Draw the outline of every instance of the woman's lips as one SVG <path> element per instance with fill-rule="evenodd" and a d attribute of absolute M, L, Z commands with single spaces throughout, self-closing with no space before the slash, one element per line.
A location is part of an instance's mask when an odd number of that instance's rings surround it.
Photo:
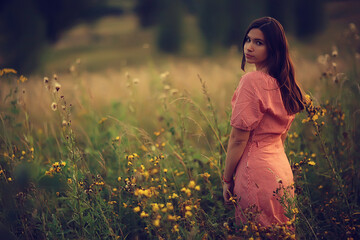
<path fill-rule="evenodd" d="M 255 57 L 249 54 L 245 54 L 245 57 L 248 58 L 252 58 Z"/>

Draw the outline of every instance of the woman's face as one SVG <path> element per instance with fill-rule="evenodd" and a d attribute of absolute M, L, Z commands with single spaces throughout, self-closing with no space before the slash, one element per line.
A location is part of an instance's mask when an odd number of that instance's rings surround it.
<path fill-rule="evenodd" d="M 263 32 L 259 29 L 255 28 L 252 28 L 248 33 L 245 40 L 244 48 L 244 52 L 245 58 L 247 63 L 251 64 L 255 64 L 256 68 L 256 70 L 266 70 L 266 64 L 265 64 L 268 56 L 266 44 L 265 39 Z"/>

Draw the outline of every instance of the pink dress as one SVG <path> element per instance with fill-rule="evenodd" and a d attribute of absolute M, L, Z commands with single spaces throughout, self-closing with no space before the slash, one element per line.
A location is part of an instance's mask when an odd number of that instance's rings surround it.
<path fill-rule="evenodd" d="M 260 71 L 256 71 L 245 74 L 241 79 L 232 99 L 232 108 L 231 127 L 250 131 L 250 136 L 243 154 L 236 168 L 235 177 L 234 193 L 239 199 L 239 205 L 236 209 L 236 219 L 238 223 L 246 221 L 242 213 L 244 209 L 255 204 L 261 212 L 256 221 L 263 226 L 268 226 L 274 223 L 283 223 L 288 220 L 284 214 L 284 209 L 273 194 L 279 186 L 280 179 L 285 187 L 293 184 L 293 174 L 283 147 L 281 136 L 287 132 L 294 118 L 294 114 L 289 116 L 283 104 L 281 94 L 276 79 Z M 293 190 L 290 191 L 291 195 L 293 195 Z"/>

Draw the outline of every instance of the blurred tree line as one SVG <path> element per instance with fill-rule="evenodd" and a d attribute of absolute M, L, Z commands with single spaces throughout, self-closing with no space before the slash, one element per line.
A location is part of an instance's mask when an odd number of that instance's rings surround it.
<path fill-rule="evenodd" d="M 270 16 L 275 18 L 281 22 L 287 32 L 292 32 L 298 37 L 304 39 L 308 38 L 323 28 L 325 23 L 325 12 L 324 8 L 325 0 L 254 0 L 250 1 L 238 0 L 138 0 L 134 10 L 138 17 L 142 27 L 158 26 L 157 42 L 160 50 L 175 53 L 181 50 L 181 46 L 183 33 L 183 20 L 186 15 L 190 14 L 195 16 L 202 34 L 205 41 L 205 50 L 207 54 L 211 54 L 216 47 L 223 46 L 241 45 L 243 35 L 250 22 L 255 19 L 264 16 Z"/>
<path fill-rule="evenodd" d="M 14 68 L 24 73 L 28 72 L 34 69 L 37 65 L 42 48 L 48 43 L 52 43 L 58 40 L 62 32 L 81 21 L 92 21 L 106 14 L 121 14 L 121 9 L 112 8 L 106 5 L 106 0 L 0 0 L 0 67 L 9 67 Z"/>

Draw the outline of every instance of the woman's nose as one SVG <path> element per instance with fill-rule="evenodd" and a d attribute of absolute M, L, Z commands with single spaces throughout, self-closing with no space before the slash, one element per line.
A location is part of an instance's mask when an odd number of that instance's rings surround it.
<path fill-rule="evenodd" d="M 247 49 L 249 51 L 253 51 L 253 49 L 254 51 L 253 46 L 251 42 L 249 44 L 248 42 Z"/>
<path fill-rule="evenodd" d="M 247 47 L 246 45 L 246 50 L 250 51 L 251 52 L 254 50 L 253 45 L 250 41 L 247 45 L 246 43 Z"/>

